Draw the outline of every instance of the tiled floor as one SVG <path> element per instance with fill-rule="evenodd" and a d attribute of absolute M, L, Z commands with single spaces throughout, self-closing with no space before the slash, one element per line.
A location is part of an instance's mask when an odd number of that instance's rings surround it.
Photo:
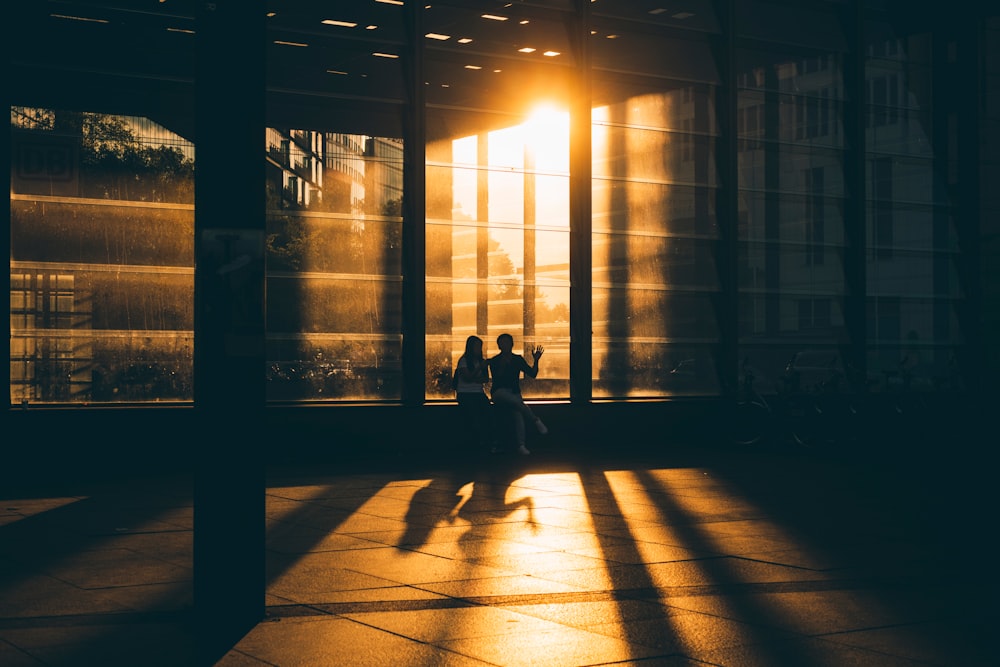
<path fill-rule="evenodd" d="M 354 666 L 419 665 L 580 667 L 586 665 L 891 666 L 996 664 L 984 636 L 990 570 L 982 550 L 981 494 L 955 478 L 964 465 L 917 465 L 781 451 L 733 451 L 678 448 L 652 456 L 571 465 L 556 455 L 513 460 L 492 457 L 476 464 L 412 472 L 271 469 L 267 486 L 267 616 L 217 663 L 221 667 L 260 665 Z M 72 488 L 65 493 L 3 498 L 0 516 L 0 665 L 173 666 L 195 664 L 188 618 L 192 600 L 192 507 L 190 479 L 180 475 Z"/>

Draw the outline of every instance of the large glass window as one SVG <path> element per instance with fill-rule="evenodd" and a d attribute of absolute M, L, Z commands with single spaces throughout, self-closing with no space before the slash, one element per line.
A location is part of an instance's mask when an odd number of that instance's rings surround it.
<path fill-rule="evenodd" d="M 869 373 L 877 390 L 929 390 L 954 379 L 966 339 L 957 319 L 964 296 L 958 273 L 958 239 L 954 206 L 950 198 L 954 176 L 957 109 L 945 101 L 931 105 L 927 93 L 937 87 L 935 60 L 944 61 L 929 34 L 900 35 L 891 24 L 872 21 L 866 23 L 865 66 L 866 206 L 867 348 Z"/>
<path fill-rule="evenodd" d="M 193 397 L 194 246 L 193 15 L 175 7 L 153 6 L 139 13 L 118 3 L 34 2 L 11 7 L 8 72 L 5 86 L 10 104 L 10 397 L 12 404 L 109 404 L 190 401 Z"/>
<path fill-rule="evenodd" d="M 766 2 L 740 2 L 736 59 L 738 195 L 738 340 L 740 361 L 748 364 L 760 391 L 811 390 L 813 385 L 844 373 L 842 354 L 850 340 L 844 317 L 846 242 L 844 215 L 845 208 L 844 61 L 846 42 L 838 14 L 831 7 L 778 5 Z"/>
<path fill-rule="evenodd" d="M 402 143 L 400 139 L 295 129 L 268 128 L 267 273 L 267 310 L 268 398 L 275 400 L 356 399 L 399 399 L 400 393 Z"/>
<path fill-rule="evenodd" d="M 193 320 L 193 186 L 194 152 L 192 144 L 149 118 L 40 108 L 11 107 L 11 296 L 11 400 L 15 403 L 87 403 L 192 400 Z"/>
<path fill-rule="evenodd" d="M 496 353 L 495 337 L 504 332 L 514 335 L 516 351 L 538 343 L 546 347 L 539 378 L 524 383 L 526 397 L 568 397 L 569 349 L 569 125 L 566 87 L 572 62 L 567 35 L 567 24 L 509 5 L 492 15 L 439 2 L 427 8 L 427 192 L 426 393 L 429 398 L 453 397 L 448 379 L 469 335 L 482 337 L 487 355 Z"/>
<path fill-rule="evenodd" d="M 330 3 L 319 10 L 315 3 L 299 1 L 279 5 L 268 16 L 268 127 L 265 133 L 265 159 L 267 164 L 266 297 L 267 398 L 272 401 L 357 400 L 399 401 L 402 395 L 402 248 L 404 143 L 402 137 L 403 65 L 406 59 L 402 3 Z"/>
<path fill-rule="evenodd" d="M 593 397 L 598 398 L 654 397 L 719 393 L 717 365 L 720 337 L 719 229 L 715 210 L 719 183 L 716 155 L 719 132 L 716 107 L 720 80 L 710 38 L 700 31 L 718 32 L 714 13 L 709 3 L 696 3 L 682 12 L 646 12 L 631 3 L 594 7 L 593 55 L 592 176 L 593 345 L 592 350 Z"/>

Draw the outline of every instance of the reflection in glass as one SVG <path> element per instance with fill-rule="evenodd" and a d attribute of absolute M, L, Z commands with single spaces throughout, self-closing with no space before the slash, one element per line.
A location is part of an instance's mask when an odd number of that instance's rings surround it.
<path fill-rule="evenodd" d="M 649 397 L 716 393 L 715 346 L 719 341 L 718 315 L 712 298 L 719 290 L 716 256 L 718 236 L 714 205 L 718 171 L 714 158 L 716 129 L 711 120 L 711 87 L 682 87 L 654 92 L 638 92 L 614 105 L 597 107 L 592 111 L 593 344 L 594 397 Z"/>
<path fill-rule="evenodd" d="M 11 401 L 18 404 L 177 401 L 192 400 L 193 302 L 194 147 L 190 142 L 147 118 L 39 108 L 11 107 L 11 229 Z"/>
<path fill-rule="evenodd" d="M 928 57 L 933 51 L 929 34 L 902 35 L 889 23 L 868 22 L 865 64 L 866 208 L 865 235 L 866 246 L 867 365 L 876 391 L 929 390 L 954 375 L 967 341 L 956 316 L 965 297 L 956 267 L 959 261 L 955 205 L 949 200 L 953 185 L 947 181 L 957 158 L 953 141 L 938 141 L 945 127 L 953 127 L 953 120 L 937 106 L 926 105 L 923 92 L 933 86 L 934 69 Z"/>
<path fill-rule="evenodd" d="M 402 141 L 392 138 L 297 129 L 267 129 L 267 395 L 269 400 L 398 400 L 401 394 L 401 323 Z"/>
<path fill-rule="evenodd" d="M 777 22 L 741 22 L 739 31 L 748 35 L 797 44 L 767 49 L 737 48 L 737 89 L 738 231 L 738 354 L 752 369 L 758 391 L 778 391 L 792 357 L 804 350 L 819 350 L 837 357 L 849 347 L 850 336 L 844 320 L 846 241 L 845 216 L 844 35 L 829 27 L 838 25 L 835 15 L 822 8 L 800 7 L 787 11 L 772 2 L 753 2 L 753 14 L 782 17 Z M 787 27 L 792 20 L 803 32 L 792 36 Z"/>

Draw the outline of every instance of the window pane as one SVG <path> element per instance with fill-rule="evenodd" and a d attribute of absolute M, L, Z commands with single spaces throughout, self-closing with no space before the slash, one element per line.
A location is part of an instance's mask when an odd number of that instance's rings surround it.
<path fill-rule="evenodd" d="M 307 130 L 267 129 L 268 176 L 266 333 L 268 370 L 267 396 L 269 400 L 398 400 L 401 395 L 402 175 L 403 145 L 399 139 Z"/>
<path fill-rule="evenodd" d="M 402 105 L 407 93 L 404 76 L 411 39 L 405 28 L 405 8 L 397 4 L 344 2 L 318 4 L 310 0 L 288 0 L 268 16 L 267 36 L 266 223 L 266 322 L 267 400 L 272 401 L 399 401 L 402 396 L 402 294 L 403 156 Z"/>
<path fill-rule="evenodd" d="M 835 6 L 790 6 L 761 0 L 742 4 L 739 9 L 737 60 L 738 260 L 738 355 L 753 371 L 755 387 L 762 392 L 779 391 L 792 359 L 819 351 L 837 356 L 850 345 L 842 311 L 846 290 L 845 198 L 844 59 L 847 42 Z"/>
<path fill-rule="evenodd" d="M 615 101 L 592 109 L 592 128 L 593 388 L 594 397 L 655 397 L 682 394 L 714 394 L 719 388 L 715 365 L 720 332 L 716 302 L 720 288 L 717 266 L 718 234 L 716 211 L 718 172 L 715 156 L 718 129 L 714 113 L 716 88 L 706 83 L 698 84 L 619 77 L 598 77 L 594 97 Z M 677 42 L 671 47 L 685 49 L 689 56 L 698 52 L 698 43 Z"/>
<path fill-rule="evenodd" d="M 956 314 L 963 310 L 966 296 L 958 275 L 959 248 L 956 224 L 957 210 L 951 199 L 957 154 L 954 140 L 940 140 L 954 123 L 954 116 L 942 111 L 946 105 L 928 105 L 923 91 L 935 87 L 930 34 L 904 34 L 888 23 L 868 22 L 864 28 L 869 39 L 865 46 L 866 226 L 866 265 L 868 368 L 876 391 L 930 390 L 943 378 L 952 378 L 967 341 Z"/>
<path fill-rule="evenodd" d="M 193 326 L 193 197 L 194 147 L 190 142 L 148 118 L 39 108 L 12 107 L 11 278 L 11 393 L 13 402 L 138 402 L 192 400 Z"/>
<path fill-rule="evenodd" d="M 525 396 L 565 397 L 568 393 L 569 347 L 569 242 L 568 115 L 547 108 L 527 118 L 513 116 L 494 126 L 495 119 L 482 116 L 463 117 L 440 110 L 431 111 L 429 120 L 440 134 L 427 148 L 427 185 L 428 197 L 427 246 L 428 398 L 452 397 L 450 386 L 435 379 L 449 376 L 470 334 L 484 338 L 486 354 L 496 354 L 495 338 L 504 331 L 514 336 L 517 349 L 541 343 L 546 349 L 540 377 L 524 382 Z M 449 128 L 467 127 L 483 121 L 482 132 L 451 137 Z"/>

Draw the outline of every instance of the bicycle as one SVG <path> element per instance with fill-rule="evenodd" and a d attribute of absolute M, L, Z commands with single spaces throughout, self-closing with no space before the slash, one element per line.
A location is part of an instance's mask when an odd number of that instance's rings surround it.
<path fill-rule="evenodd" d="M 786 438 L 798 446 L 812 446 L 821 430 L 820 419 L 823 413 L 816 402 L 797 395 L 775 396 L 769 401 L 754 385 L 755 377 L 747 359 L 743 360 L 739 392 L 730 424 L 730 439 L 734 444 L 748 446 Z"/>

